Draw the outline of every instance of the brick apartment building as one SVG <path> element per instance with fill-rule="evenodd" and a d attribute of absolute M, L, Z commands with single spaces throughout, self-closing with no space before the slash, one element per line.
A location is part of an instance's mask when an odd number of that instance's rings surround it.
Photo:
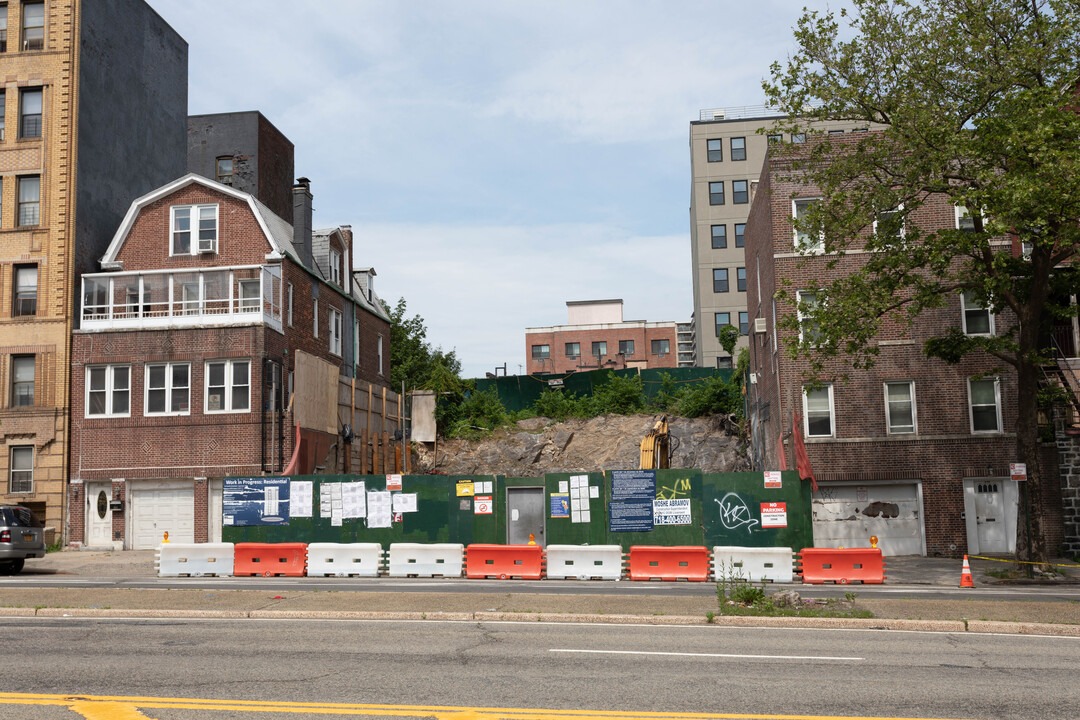
<path fill-rule="evenodd" d="M 568 325 L 526 328 L 526 374 L 567 373 L 585 370 L 639 368 L 673 368 L 679 366 L 678 325 L 674 322 L 624 321 L 622 299 L 588 301 L 567 301 Z"/>
<path fill-rule="evenodd" d="M 924 355 L 924 341 L 953 326 L 969 334 L 986 334 L 1009 324 L 1009 317 L 997 317 L 958 294 L 942 308 L 925 312 L 914 325 L 887 324 L 876 340 L 880 353 L 874 369 L 854 372 L 837 360 L 826 364 L 826 374 L 837 377 L 849 370 L 851 379 L 808 390 L 802 378 L 808 363 L 790 358 L 785 346 L 798 339 L 792 331 L 777 327 L 778 318 L 796 313 L 795 303 L 775 298 L 783 279 L 794 296 L 812 302 L 813 289 L 844 275 L 861 261 L 856 250 L 841 258 L 797 251 L 800 242 L 791 220 L 816 194 L 815 188 L 779 179 L 784 158 L 767 159 L 749 214 L 746 242 L 752 383 L 749 387 L 753 461 L 756 468 L 776 469 L 785 455 L 787 467 L 793 467 L 792 412 L 799 412 L 807 451 L 821 489 L 813 495 L 813 526 L 816 546 L 868 547 L 870 535 L 877 535 L 886 554 L 1006 553 L 1015 550 L 1018 484 L 1010 479 L 1009 463 L 1014 461 L 1017 390 L 1015 374 L 987 355 L 972 355 L 956 366 Z M 909 220 L 923 229 L 963 227 L 964 214 L 944 197 L 931 197 Z M 1055 483 L 1047 482 L 1042 500 L 1047 520 L 1049 548 L 1057 549 L 1062 543 L 1061 497 Z M 1057 471 L 1057 461 L 1052 447 L 1045 447 L 1047 478 Z M 1009 251 L 1010 241 L 1003 237 L 1003 251 Z"/>
<path fill-rule="evenodd" d="M 374 271 L 352 268 L 352 232 L 348 226 L 312 231 L 311 189 L 303 178 L 292 191 L 294 224 L 290 225 L 252 195 L 192 173 L 135 199 L 101 260 L 101 272 L 83 275 L 81 327 L 73 336 L 72 377 L 71 542 L 91 547 L 143 548 L 156 546 L 165 530 L 177 542 L 203 542 L 220 537 L 222 477 L 281 473 L 293 452 L 292 390 L 297 357 L 301 351 L 336 366 L 340 374 L 386 387 L 389 375 L 389 319 L 371 285 Z"/>
<path fill-rule="evenodd" d="M 185 172 L 185 126 L 187 111 L 187 43 L 142 0 L 87 2 L 76 0 L 25 1 L 0 4 L 4 31 L 0 45 L 0 212 L 0 232 L 4 249 L 0 262 L 0 412 L 0 471 L 4 474 L 0 502 L 28 505 L 61 540 L 66 518 L 69 447 L 69 345 L 78 303 L 78 273 L 93 268 L 132 199 Z"/>

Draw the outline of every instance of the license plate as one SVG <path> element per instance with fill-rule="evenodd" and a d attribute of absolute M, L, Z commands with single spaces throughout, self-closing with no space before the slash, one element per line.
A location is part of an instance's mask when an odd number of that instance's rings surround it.
<path fill-rule="evenodd" d="M 24 536 L 24 540 L 28 542 L 29 542 L 33 541 L 33 537 L 35 537 L 31 534 L 25 534 Z"/>

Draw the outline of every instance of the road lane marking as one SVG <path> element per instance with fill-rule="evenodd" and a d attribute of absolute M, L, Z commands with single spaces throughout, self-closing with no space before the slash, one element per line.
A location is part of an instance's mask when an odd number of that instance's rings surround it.
<path fill-rule="evenodd" d="M 657 656 L 704 657 L 744 659 L 801 660 L 861 661 L 866 658 L 858 657 L 828 656 L 799 656 L 743 654 L 708 653 L 614 650 L 578 649 L 549 649 L 550 652 L 567 653 L 636 655 Z"/>

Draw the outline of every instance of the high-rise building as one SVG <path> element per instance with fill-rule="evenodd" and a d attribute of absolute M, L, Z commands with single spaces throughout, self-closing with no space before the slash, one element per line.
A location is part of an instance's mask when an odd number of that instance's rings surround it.
<path fill-rule="evenodd" d="M 95 268 L 132 199 L 186 172 L 187 43 L 142 0 L 87 2 L 80 0 L 25 1 L 0 3 L 0 108 L 0 236 L 3 250 L 0 259 L 0 416 L 2 501 L 30 506 L 62 538 L 68 511 L 66 485 L 69 476 L 70 342 L 79 312 L 79 274 Z"/>

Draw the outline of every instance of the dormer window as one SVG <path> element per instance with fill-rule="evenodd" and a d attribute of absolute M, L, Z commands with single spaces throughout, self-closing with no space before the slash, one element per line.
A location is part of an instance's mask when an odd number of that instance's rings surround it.
<path fill-rule="evenodd" d="M 172 220 L 171 227 L 171 255 L 189 255 L 199 253 L 216 253 L 218 236 L 218 205 L 202 205 L 174 206 L 171 209 Z M 193 243 L 193 223 L 197 226 L 194 230 L 195 238 Z"/>
<path fill-rule="evenodd" d="M 330 277 L 330 281 L 336 285 L 341 286 L 341 261 L 342 257 L 340 252 L 333 248 L 330 248 L 329 253 Z"/>

